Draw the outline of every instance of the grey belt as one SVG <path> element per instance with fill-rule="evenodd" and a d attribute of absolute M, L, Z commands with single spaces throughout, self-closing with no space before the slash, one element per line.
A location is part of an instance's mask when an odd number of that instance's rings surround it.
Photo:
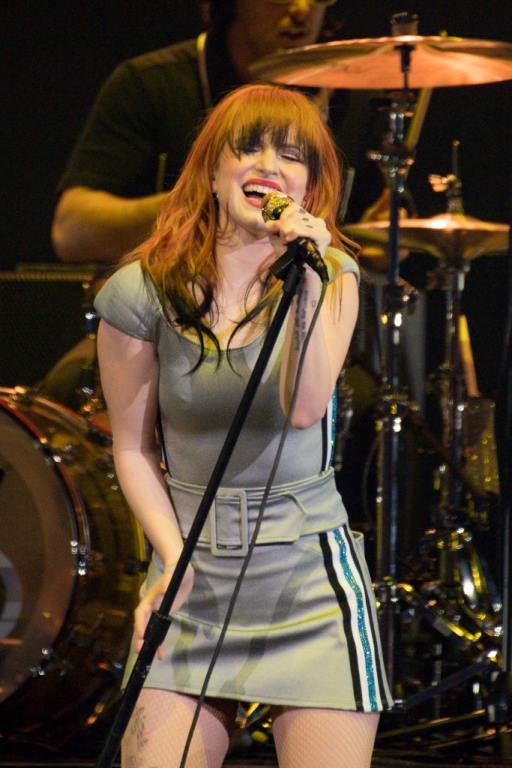
<path fill-rule="evenodd" d="M 268 497 L 256 544 L 283 543 L 296 541 L 300 536 L 330 530 L 346 522 L 347 514 L 336 488 L 333 468 L 305 480 L 274 486 Z M 220 487 L 209 512 L 209 524 L 205 524 L 197 543 L 209 546 L 213 555 L 227 557 L 243 557 L 247 552 L 250 539 L 252 535 L 264 493 L 264 487 L 242 488 Z M 188 534 L 206 487 L 180 481 L 167 475 L 170 494 L 184 539 Z"/>

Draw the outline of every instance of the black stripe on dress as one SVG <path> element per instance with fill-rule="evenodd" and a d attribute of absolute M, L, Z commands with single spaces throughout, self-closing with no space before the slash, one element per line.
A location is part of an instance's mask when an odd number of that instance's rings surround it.
<path fill-rule="evenodd" d="M 321 471 L 325 471 L 327 468 L 328 444 L 328 414 L 329 410 L 329 406 L 321 421 L 322 435 L 322 452 L 321 467 Z"/>
<path fill-rule="evenodd" d="M 382 659 L 379 652 L 380 644 L 378 631 L 375 625 L 374 616 L 370 606 L 373 599 L 373 591 L 371 597 L 368 591 L 369 588 L 359 558 L 359 553 L 356 545 L 348 530 L 348 526 L 344 524 L 345 537 L 350 549 L 353 561 L 356 565 L 361 581 L 364 587 L 364 591 L 365 607 L 371 632 L 375 661 L 375 667 L 378 681 L 380 698 L 383 705 L 387 703 L 388 698 L 386 694 L 386 690 L 384 672 Z"/>
<path fill-rule="evenodd" d="M 345 637 L 347 644 L 352 681 L 354 698 L 357 710 L 364 711 L 364 707 L 362 699 L 362 691 L 356 646 L 352 631 L 351 622 L 351 612 L 344 589 L 339 582 L 332 561 L 332 552 L 329 543 L 327 533 L 323 532 L 319 534 L 319 539 L 323 554 L 324 563 L 329 581 L 337 599 L 342 615 Z"/>

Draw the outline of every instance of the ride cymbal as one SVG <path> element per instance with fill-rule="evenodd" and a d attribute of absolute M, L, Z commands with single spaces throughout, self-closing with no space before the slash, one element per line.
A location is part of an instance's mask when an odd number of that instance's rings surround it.
<path fill-rule="evenodd" d="M 430 88 L 481 84 L 512 79 L 512 44 L 498 41 L 468 39 L 444 36 L 401 35 L 385 37 L 335 41 L 288 50 L 265 57 L 254 63 L 251 68 L 253 75 L 258 79 L 300 86 L 359 89 L 399 89 L 404 87 L 404 76 L 401 70 L 400 48 L 407 45 L 410 55 L 409 88 Z"/>

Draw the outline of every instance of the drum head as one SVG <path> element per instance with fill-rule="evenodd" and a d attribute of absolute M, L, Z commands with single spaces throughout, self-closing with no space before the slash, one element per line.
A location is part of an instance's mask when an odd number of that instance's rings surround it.
<path fill-rule="evenodd" d="M 72 542 L 78 538 L 72 507 L 61 475 L 49 452 L 38 438 L 37 431 L 31 424 L 8 409 L 3 408 L 0 412 L 0 648 L 0 701 L 6 698 L 29 677 L 37 674 L 38 664 L 48 655 L 61 628 L 72 594 L 76 558 L 72 554 Z"/>
<path fill-rule="evenodd" d="M 3 731 L 12 740 L 34 741 L 52 746 L 65 743 L 106 716 L 115 702 L 130 641 L 133 613 L 147 560 L 143 534 L 125 502 L 116 479 L 108 435 L 59 404 L 26 390 L 0 388 L 0 719 Z"/>

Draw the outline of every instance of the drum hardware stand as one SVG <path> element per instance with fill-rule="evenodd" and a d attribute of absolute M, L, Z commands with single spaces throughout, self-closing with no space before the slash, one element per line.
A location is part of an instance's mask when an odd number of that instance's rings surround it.
<path fill-rule="evenodd" d="M 283 281 L 282 294 L 257 360 L 212 473 L 174 572 L 158 611 L 153 611 L 144 636 L 144 643 L 138 655 L 117 712 L 95 768 L 111 768 L 143 684 L 158 648 L 162 643 L 172 622 L 170 611 L 178 592 L 199 537 L 246 418 L 273 349 L 293 299 L 299 289 L 304 269 L 302 256 L 296 241 L 290 244 L 286 252 L 269 268 L 275 277 Z"/>
<path fill-rule="evenodd" d="M 439 555 L 439 579 L 447 581 L 450 555 L 461 546 L 467 524 L 464 508 L 464 496 L 468 491 L 477 501 L 482 495 L 465 476 L 463 468 L 463 443 L 464 381 L 460 351 L 459 327 L 461 312 L 461 302 L 465 276 L 469 268 L 463 258 L 455 258 L 441 265 L 437 272 L 442 290 L 446 291 L 446 313 L 445 358 L 438 371 L 443 427 L 442 444 L 436 450 L 444 461 L 448 456 L 442 483 L 443 503 L 440 514 L 441 536 L 436 538 L 437 549 L 445 551 Z M 401 736 L 416 735 L 440 728 L 480 720 L 496 724 L 503 757 L 512 758 L 512 738 L 510 726 L 512 711 L 512 694 L 510 604 L 510 536 L 510 505 L 503 530 L 504 564 L 504 631 L 502 647 L 502 672 L 498 673 L 498 649 L 492 647 L 487 636 L 488 647 L 477 661 L 437 682 L 430 687 L 396 703 L 403 711 L 407 711 L 478 675 L 488 673 L 492 689 L 483 709 L 460 716 L 432 720 L 416 725 L 385 731 L 378 736 L 378 741 Z M 403 601 L 421 614 L 443 635 L 451 636 L 450 622 L 430 611 L 423 594 L 415 591 L 410 584 L 397 584 L 388 578 L 384 583 L 390 590 L 391 602 Z M 448 212 L 464 214 L 460 180 L 457 170 L 458 141 L 453 147 L 453 173 L 447 178 L 431 177 L 431 182 L 437 191 L 448 191 Z M 504 460 L 508 473 L 511 453 L 509 434 L 509 451 L 505 453 Z M 425 428 L 417 414 L 413 422 L 425 435 Z M 512 372 L 508 369 L 509 381 L 509 401 L 512 396 Z M 475 640 L 469 632 L 461 632 L 467 641 Z M 509 497 L 511 484 L 509 478 L 506 486 Z M 462 737 L 455 743 L 460 744 L 469 739 Z M 512 418 L 509 411 L 508 418 L 509 433 Z M 510 349 L 505 362 L 510 366 Z M 480 622 L 484 630 L 491 628 Z M 434 447 L 437 439 L 431 435 Z"/>
<path fill-rule="evenodd" d="M 469 521 L 465 510 L 467 503 L 467 491 L 469 490 L 476 504 L 485 503 L 485 495 L 477 491 L 477 495 L 465 486 L 461 472 L 452 471 L 454 467 L 464 469 L 464 429 L 463 418 L 466 406 L 465 378 L 462 363 L 460 339 L 461 306 L 465 277 L 470 268 L 462 253 L 453 253 L 451 257 L 442 259 L 440 266 L 436 272 L 439 287 L 445 292 L 445 315 L 446 319 L 444 359 L 433 378 L 437 385 L 442 416 L 443 434 L 442 441 L 450 457 L 450 464 L 442 466 L 440 476 L 441 503 L 435 525 L 439 530 L 435 543 L 438 552 L 439 572 L 438 577 L 441 583 L 454 584 L 449 572 L 450 558 L 457 549 L 464 549 L 471 538 Z M 458 170 L 458 159 L 459 141 L 454 141 L 452 147 L 452 174 L 446 177 L 430 176 L 430 182 L 436 191 L 447 191 L 448 213 L 464 214 L 462 187 Z M 496 614 L 502 607 L 501 601 L 497 597 L 486 600 L 485 613 L 492 611 Z M 482 584 L 475 586 L 475 592 L 481 596 L 487 587 L 483 578 Z M 471 575 L 475 567 L 474 563 L 465 570 Z M 476 611 L 476 605 L 469 608 Z M 470 577 L 472 582 L 479 581 Z"/>
<path fill-rule="evenodd" d="M 443 444 L 447 446 L 454 464 L 461 466 L 463 462 L 463 416 L 465 408 L 465 387 L 460 348 L 460 339 L 461 305 L 466 273 L 469 271 L 469 265 L 460 254 L 456 254 L 451 263 L 442 262 L 436 273 L 439 288 L 445 292 L 445 315 L 446 319 L 444 360 L 433 379 L 437 379 L 440 395 L 443 429 Z M 458 159 L 459 141 L 454 141 L 452 145 L 452 173 L 446 177 L 431 175 L 429 179 L 434 191 L 447 192 L 448 213 L 465 214 L 462 199 L 462 187 L 458 170 Z M 444 507 L 448 516 L 453 511 L 461 507 L 461 486 L 454 473 L 448 473 L 444 495 L 445 499 Z"/>
<path fill-rule="evenodd" d="M 392 94 L 388 109 L 389 129 L 381 150 L 368 152 L 369 158 L 378 162 L 390 191 L 388 262 L 388 281 L 384 289 L 384 310 L 381 319 L 385 334 L 385 361 L 379 417 L 375 429 L 380 433 L 376 508 L 377 516 L 376 592 L 380 605 L 380 623 L 384 660 L 389 684 L 392 692 L 395 688 L 395 623 L 399 597 L 397 587 L 397 537 L 398 503 L 397 473 L 399 457 L 399 443 L 408 406 L 406 393 L 400 388 L 399 374 L 401 329 L 404 308 L 407 303 L 399 272 L 399 219 L 400 203 L 409 169 L 413 162 L 413 154 L 405 144 L 405 118 L 413 99 L 407 84 L 413 46 L 402 44 L 397 46 L 404 86 L 403 90 Z M 406 14 L 398 14 L 392 17 L 393 36 L 415 33 L 417 29 L 417 17 Z"/>
<path fill-rule="evenodd" d="M 512 580 L 512 467 L 512 276 L 512 235 L 509 235 L 508 260 L 508 306 L 502 358 L 497 397 L 496 427 L 501 494 L 502 552 L 503 590 L 503 628 L 501 662 L 501 670 L 496 679 L 494 688 L 487 702 L 488 721 L 497 725 L 501 754 L 506 761 L 512 761 Z"/>
<path fill-rule="evenodd" d="M 400 603 L 413 589 L 408 585 L 400 585 L 397 581 L 398 490 L 397 483 L 400 438 L 404 428 L 404 420 L 410 409 L 406 392 L 400 388 L 399 373 L 399 360 L 401 328 L 406 301 L 399 274 L 399 217 L 400 203 L 409 169 L 413 162 L 413 152 L 405 144 L 405 117 L 411 105 L 412 97 L 408 90 L 408 76 L 413 48 L 405 43 L 397 46 L 404 83 L 403 90 L 392 94 L 389 109 L 389 131 L 380 151 L 370 151 L 367 156 L 378 161 L 390 191 L 388 259 L 388 282 L 384 290 L 385 307 L 381 319 L 385 334 L 385 363 L 379 416 L 375 427 L 380 436 L 376 506 L 377 514 L 376 592 L 380 605 L 380 624 L 386 670 L 391 690 L 395 692 L 395 625 Z M 481 671 L 480 665 L 473 666 L 441 682 L 443 689 L 456 685 Z M 413 698 L 410 704 L 399 699 L 394 701 L 396 709 L 408 709 L 410 705 L 437 696 L 441 689 L 439 684 Z M 393 18 L 393 34 L 411 33 L 409 29 L 404 30 L 404 23 L 409 26 L 417 21 L 406 14 L 399 14 Z M 449 444 L 450 467 L 460 468 L 458 445 L 452 440 Z M 451 493 L 455 501 L 461 492 L 460 473 L 456 470 L 453 474 Z M 455 415 L 455 435 L 460 435 L 459 419 L 463 413 Z M 418 415 L 414 421 L 419 425 L 420 420 Z"/>

